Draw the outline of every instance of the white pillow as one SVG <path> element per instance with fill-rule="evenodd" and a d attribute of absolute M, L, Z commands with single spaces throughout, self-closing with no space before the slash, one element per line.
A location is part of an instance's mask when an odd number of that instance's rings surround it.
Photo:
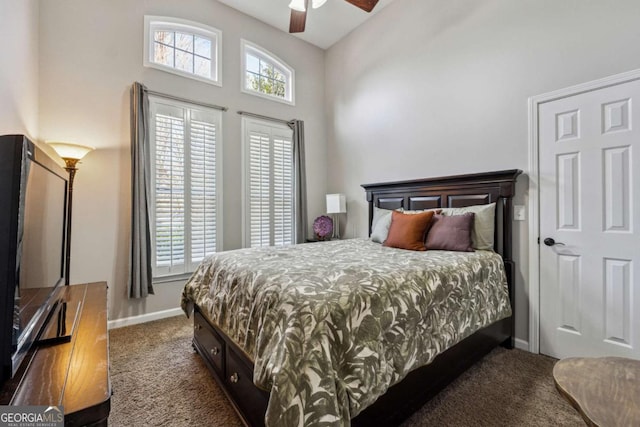
<path fill-rule="evenodd" d="M 374 242 L 379 243 L 383 243 L 387 238 L 392 219 L 391 211 L 386 215 L 382 216 L 376 224 L 376 227 L 372 230 L 371 239 Z"/>
<path fill-rule="evenodd" d="M 372 231 L 375 229 L 377 223 L 380 219 L 383 216 L 392 211 L 384 209 L 383 209 L 376 207 L 374 207 L 374 209 L 371 227 Z"/>
<path fill-rule="evenodd" d="M 373 242 L 382 243 L 386 240 L 391 222 L 392 214 L 393 210 L 382 209 L 374 206 L 374 212 L 372 222 L 372 228 L 371 239 Z M 396 210 L 402 213 L 402 207 Z"/>
<path fill-rule="evenodd" d="M 472 239 L 472 248 L 480 250 L 493 250 L 494 242 L 495 216 L 495 212 L 496 202 L 491 204 L 477 205 L 459 208 L 443 208 L 441 214 L 447 216 L 461 215 L 470 212 L 474 213 L 474 223 L 471 235 Z"/>

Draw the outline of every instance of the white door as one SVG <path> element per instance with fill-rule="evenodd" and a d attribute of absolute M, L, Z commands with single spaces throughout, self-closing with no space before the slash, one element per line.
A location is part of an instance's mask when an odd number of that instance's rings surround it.
<path fill-rule="evenodd" d="M 558 358 L 574 356 L 599 356 L 610 355 L 640 359 L 640 81 L 636 80 L 539 104 L 540 275 L 540 352 Z"/>

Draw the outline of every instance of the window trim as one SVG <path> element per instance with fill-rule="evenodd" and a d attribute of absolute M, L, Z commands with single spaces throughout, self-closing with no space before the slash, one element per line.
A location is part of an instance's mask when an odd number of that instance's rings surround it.
<path fill-rule="evenodd" d="M 222 87 L 222 32 L 214 27 L 188 20 L 164 16 L 144 15 L 143 63 L 144 67 L 151 68 L 210 84 Z M 216 74 L 215 78 L 208 78 L 182 71 L 178 69 L 151 61 L 150 56 L 153 51 L 152 46 L 153 42 L 152 31 L 152 27 L 165 26 L 169 29 L 174 30 L 184 30 L 185 32 L 206 37 L 212 41 L 212 48 L 215 52 L 210 60 L 215 61 L 215 67 L 212 67 L 212 71 Z"/>
<path fill-rule="evenodd" d="M 266 99 L 283 103 L 288 105 L 295 106 L 295 70 L 290 65 L 268 50 L 254 43 L 241 38 L 241 76 L 240 80 L 241 92 Z M 246 88 L 246 55 L 248 51 L 273 63 L 290 75 L 286 90 L 288 89 L 291 99 L 283 98 Z"/>
<path fill-rule="evenodd" d="M 222 111 L 216 109 L 177 100 L 169 99 L 154 95 L 149 95 L 150 106 L 149 110 L 150 114 L 149 120 L 151 129 L 151 122 L 154 118 L 152 113 L 156 110 L 151 104 L 162 104 L 174 107 L 209 112 L 214 114 L 216 119 L 216 139 L 215 144 L 216 156 L 216 253 L 223 251 L 224 228 L 223 223 L 224 218 L 223 213 L 223 161 L 223 122 Z M 155 209 L 151 208 L 149 211 L 151 232 L 152 260 L 152 283 L 171 282 L 186 279 L 195 271 L 196 267 L 191 261 L 187 262 L 186 252 L 185 248 L 185 272 L 170 272 L 158 274 L 155 264 L 156 247 L 155 238 Z M 154 160 L 156 147 L 155 142 L 151 142 L 149 147 L 150 163 L 150 187 L 151 205 L 155 207 L 155 164 Z M 191 170 L 185 167 L 185 175 Z M 185 229 L 189 221 L 185 219 Z M 185 246 L 188 240 L 185 235 Z"/>
<path fill-rule="evenodd" d="M 293 130 L 284 124 L 251 117 L 241 117 L 241 147 L 242 165 L 241 169 L 242 177 L 242 187 L 241 191 L 242 203 L 242 231 L 241 235 L 242 239 L 242 248 L 251 248 L 250 221 L 250 206 L 248 186 L 249 178 L 249 157 L 250 153 L 249 146 L 250 140 L 248 137 L 248 126 L 252 123 L 260 126 L 264 126 L 284 131 L 291 132 L 292 145 L 293 143 Z M 293 242 L 295 245 L 295 200 L 296 196 L 295 191 L 295 169 L 292 176 L 293 184 L 293 203 L 294 207 L 293 214 L 293 231 L 292 229 Z"/>

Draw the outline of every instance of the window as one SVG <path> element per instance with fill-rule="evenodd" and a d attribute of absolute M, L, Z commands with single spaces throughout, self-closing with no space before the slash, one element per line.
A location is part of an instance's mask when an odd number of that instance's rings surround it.
<path fill-rule="evenodd" d="M 254 44 L 242 39 L 242 68 L 243 76 L 242 91 L 248 93 L 287 103 L 293 105 L 295 104 L 294 89 L 294 70 L 276 56 Z"/>
<path fill-rule="evenodd" d="M 221 85 L 220 59 L 221 32 L 214 28 L 190 21 L 174 18 L 151 16 L 145 16 L 144 65 L 154 68 L 217 85 Z"/>
<path fill-rule="evenodd" d="M 221 175 L 218 159 L 221 143 L 221 111 L 214 110 L 150 96 L 151 180 L 152 205 L 150 209 L 153 258 L 153 276 L 157 277 L 182 274 L 192 272 L 203 258 L 221 249 L 221 238 L 217 228 L 221 221 L 220 191 Z"/>
<path fill-rule="evenodd" d="M 294 164 L 292 130 L 287 126 L 249 118 L 243 118 L 243 151 L 245 178 L 244 189 L 244 239 L 246 247 L 252 247 L 293 244 L 295 239 L 294 198 Z"/>

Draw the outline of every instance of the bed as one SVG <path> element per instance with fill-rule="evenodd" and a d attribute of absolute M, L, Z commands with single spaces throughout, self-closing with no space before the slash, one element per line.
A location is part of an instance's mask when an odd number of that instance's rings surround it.
<path fill-rule="evenodd" d="M 496 203 L 494 250 L 461 254 L 439 251 L 415 252 L 383 247 L 364 239 L 221 253 L 203 263 L 183 291 L 183 309 L 194 314 L 194 346 L 246 425 L 262 426 L 267 418 L 269 425 L 349 425 L 382 425 L 396 425 L 494 347 L 501 344 L 511 348 L 513 336 L 512 293 L 514 267 L 511 258 L 511 202 L 519 169 L 479 174 L 364 185 L 369 206 L 370 233 L 375 208 L 417 210 Z M 490 290 L 482 281 L 507 285 Z M 472 311 L 468 305 L 481 305 L 482 310 Z"/>

